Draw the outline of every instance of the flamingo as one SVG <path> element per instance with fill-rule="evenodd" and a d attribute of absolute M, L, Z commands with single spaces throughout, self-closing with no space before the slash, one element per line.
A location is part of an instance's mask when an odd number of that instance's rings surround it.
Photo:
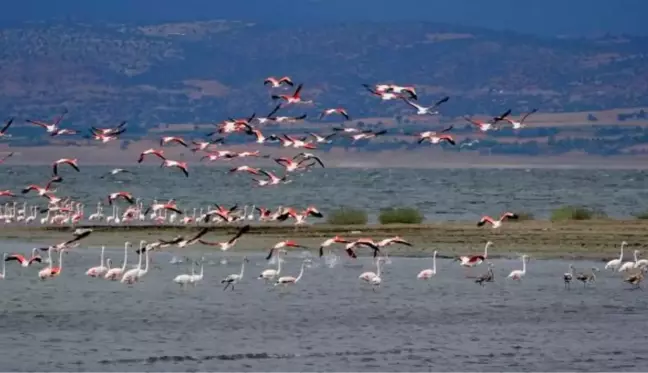
<path fill-rule="evenodd" d="M 464 117 L 465 120 L 469 122 L 478 127 L 479 130 L 483 132 L 487 132 L 487 131 L 499 129 L 500 128 L 496 126 L 497 122 L 504 120 L 511 112 L 510 108 L 509 110 L 499 116 L 494 117 L 491 122 L 485 122 L 474 120 L 468 117 Z"/>
<path fill-rule="evenodd" d="M 376 276 L 380 276 L 380 261 L 383 259 L 379 257 L 376 260 L 377 272 L 375 273 L 370 271 L 362 273 L 359 277 L 359 279 L 369 283 L 371 279 Z"/>
<path fill-rule="evenodd" d="M 110 280 L 117 280 L 121 275 L 125 273 L 127 262 L 128 250 L 132 245 L 131 243 L 127 241 L 124 245 L 124 256 L 123 263 L 121 268 L 112 268 L 107 271 L 104 277 L 105 279 Z"/>
<path fill-rule="evenodd" d="M 588 284 L 586 283 L 591 283 L 596 281 L 596 277 L 595 272 L 597 272 L 599 268 L 593 267 L 592 266 L 591 272 L 588 274 L 584 273 L 580 273 L 576 275 L 576 279 L 582 282 L 584 287 Z"/>
<path fill-rule="evenodd" d="M 418 279 L 427 280 L 431 278 L 436 275 L 436 261 L 437 251 L 436 249 L 433 253 L 433 268 L 431 269 L 425 269 L 420 272 L 417 276 Z"/>
<path fill-rule="evenodd" d="M 149 149 L 144 151 L 145 152 L 140 153 L 137 163 L 139 163 L 143 162 L 145 156 L 149 155 L 153 155 L 158 157 L 159 158 L 164 161 L 166 160 L 163 150 L 159 150 L 152 148 Z"/>
<path fill-rule="evenodd" d="M 260 279 L 264 279 L 267 283 L 269 280 L 273 280 L 276 277 L 281 273 L 281 264 L 283 261 L 279 256 L 277 259 L 278 264 L 278 268 L 276 270 L 274 269 L 267 269 L 262 272 L 258 277 Z M 279 248 L 279 252 L 285 254 L 287 253 L 287 251 Z"/>
<path fill-rule="evenodd" d="M 104 265 L 104 256 L 105 246 L 102 246 L 101 249 L 100 259 L 100 263 L 99 266 L 89 268 L 86 272 L 86 276 L 87 275 L 91 277 L 100 277 L 105 275 L 105 274 L 109 269 L 105 266 Z"/>
<path fill-rule="evenodd" d="M 271 85 L 272 88 L 276 88 L 280 87 L 283 83 L 289 86 L 293 86 L 294 84 L 291 79 L 290 77 L 286 76 L 280 77 L 282 78 L 278 78 L 271 76 L 264 80 L 264 85 L 272 84 Z"/>
<path fill-rule="evenodd" d="M 191 282 L 195 285 L 197 282 L 202 281 L 204 274 L 204 256 L 201 260 L 200 272 L 201 273 L 197 274 L 192 273 Z"/>
<path fill-rule="evenodd" d="M 268 254 L 266 258 L 266 260 L 270 260 L 273 254 L 276 250 L 281 249 L 285 247 L 308 249 L 307 247 L 297 244 L 295 241 L 289 240 L 284 240 L 286 241 L 281 241 L 276 244 L 270 249 Z"/>
<path fill-rule="evenodd" d="M 570 289 L 570 284 L 572 281 L 574 277 L 574 268 L 572 264 L 570 264 L 569 267 L 569 271 L 565 273 L 564 273 L 563 277 L 565 286 L 566 289 Z"/>
<path fill-rule="evenodd" d="M 142 264 L 142 255 L 141 250 L 139 256 L 138 264 L 136 267 L 124 272 L 120 281 L 122 283 L 127 283 L 131 284 L 135 282 L 137 278 L 137 275 L 141 268 Z M 145 253 L 148 253 L 149 250 L 145 250 Z"/>
<path fill-rule="evenodd" d="M 626 272 L 638 267 L 637 265 L 638 259 L 637 254 L 638 256 L 639 250 L 634 250 L 633 255 L 634 253 L 634 261 L 630 261 L 623 263 L 623 265 L 617 270 L 620 272 Z"/>
<path fill-rule="evenodd" d="M 183 274 L 176 276 L 173 280 L 173 282 L 178 284 L 185 288 L 189 283 L 193 283 L 193 277 L 195 274 L 194 267 L 195 269 L 195 263 L 196 262 L 192 261 L 191 274 Z"/>
<path fill-rule="evenodd" d="M 504 220 L 508 218 L 511 219 L 516 219 L 519 217 L 515 214 L 510 212 L 506 212 L 498 219 L 500 220 L 495 220 L 489 216 L 483 216 L 479 222 L 478 221 L 477 225 L 479 228 L 487 223 L 491 223 L 493 229 L 499 228 L 502 224 Z"/>
<path fill-rule="evenodd" d="M 323 118 L 333 114 L 338 114 L 342 116 L 347 120 L 350 120 L 350 117 L 347 112 L 344 108 L 330 108 L 332 109 L 327 109 L 321 112 L 319 119 L 322 120 Z"/>
<path fill-rule="evenodd" d="M 6 132 L 13 122 L 14 120 L 14 118 L 10 118 L 6 123 L 2 129 L 0 131 L 0 138 L 8 138 L 12 136 L 12 135 L 6 133 Z"/>
<path fill-rule="evenodd" d="M 641 259 L 635 262 L 635 268 L 641 268 L 648 267 L 648 259 Z M 640 253 L 639 251 L 638 253 Z"/>
<path fill-rule="evenodd" d="M 488 256 L 488 250 L 489 246 L 493 245 L 494 242 L 488 241 L 485 246 L 483 255 L 461 256 L 456 260 L 460 260 L 460 265 L 464 267 L 473 267 L 478 265 L 482 263 Z"/>
<path fill-rule="evenodd" d="M 285 104 L 295 104 L 299 103 L 306 104 L 310 104 L 314 102 L 311 100 L 306 101 L 302 99 L 300 94 L 304 84 L 300 84 L 292 95 L 273 95 L 270 97 L 274 100 L 276 100 L 281 99 L 285 101 Z"/>
<path fill-rule="evenodd" d="M 610 261 L 606 264 L 604 268 L 607 269 L 605 270 L 610 269 L 614 271 L 617 271 L 621 265 L 623 258 L 623 252 L 624 248 L 627 244 L 627 242 L 626 241 L 622 241 L 620 251 L 620 256 L 618 259 L 614 259 Z"/>
<path fill-rule="evenodd" d="M 178 168 L 183 172 L 186 177 L 189 177 L 187 162 L 183 162 L 165 159 L 161 165 L 160 168 L 165 167 L 169 168 L 174 167 Z"/>
<path fill-rule="evenodd" d="M 231 239 L 225 242 L 210 242 L 202 240 L 197 241 L 204 245 L 213 246 L 219 246 L 222 251 L 226 251 L 233 247 L 241 236 L 246 233 L 250 230 L 250 225 L 246 225 L 241 228 L 238 231 Z"/>
<path fill-rule="evenodd" d="M 417 115 L 438 115 L 439 113 L 438 111 L 434 110 L 442 104 L 448 101 L 450 97 L 447 96 L 436 102 L 433 106 L 427 107 L 417 104 L 404 97 L 402 97 L 405 103 L 417 110 Z"/>
<path fill-rule="evenodd" d="M 17 254 L 12 254 L 8 256 L 5 256 L 4 261 L 10 261 L 14 260 L 19 262 L 20 263 L 22 267 L 27 267 L 31 265 L 35 262 L 42 262 L 42 258 L 38 255 L 35 254 L 37 248 L 33 248 L 31 253 L 31 257 L 30 259 L 26 259 L 23 255 Z"/>
<path fill-rule="evenodd" d="M 244 270 L 245 262 L 249 261 L 248 260 L 247 257 L 244 257 L 242 262 L 241 269 L 239 274 L 231 274 L 222 280 L 221 279 L 221 283 L 225 283 L 225 287 L 222 289 L 225 290 L 230 286 L 231 286 L 231 290 L 234 290 L 234 286 L 235 284 L 243 279 Z"/>
<path fill-rule="evenodd" d="M 526 126 L 524 122 L 527 118 L 527 117 L 536 112 L 537 112 L 537 109 L 534 109 L 522 116 L 519 122 L 508 118 L 503 118 L 503 120 L 504 120 L 511 124 L 513 129 L 516 130 L 523 128 Z"/>
<path fill-rule="evenodd" d="M 48 278 L 53 278 L 61 274 L 62 268 L 62 259 L 65 249 L 61 249 L 59 252 L 59 266 L 54 267 L 52 266 L 51 251 L 53 250 L 48 250 L 49 266 L 41 270 L 38 275 L 41 280 L 44 280 Z"/>
<path fill-rule="evenodd" d="M 275 282 L 274 286 L 281 285 L 286 285 L 295 284 L 302 278 L 304 271 L 305 266 L 309 260 L 307 259 L 302 262 L 301 268 L 299 274 L 296 278 L 292 276 L 285 276 L 281 277 Z"/>
<path fill-rule="evenodd" d="M 484 282 L 493 282 L 494 280 L 493 263 L 489 261 L 488 266 L 488 271 L 484 274 L 480 276 L 475 279 L 475 282 L 481 285 L 482 286 L 484 286 Z"/>
<path fill-rule="evenodd" d="M 344 239 L 341 237 L 336 235 L 332 238 L 330 238 L 326 240 L 320 245 L 319 250 L 319 257 L 321 257 L 324 255 L 323 250 L 325 248 L 337 243 L 349 243 L 349 241 Z"/>
<path fill-rule="evenodd" d="M 526 265 L 528 256 L 526 255 L 522 255 L 522 260 L 523 266 L 522 270 L 514 270 L 506 277 L 515 280 L 520 280 L 525 276 L 526 272 Z"/>
<path fill-rule="evenodd" d="M 62 164 L 67 164 L 77 171 L 78 172 L 80 172 L 77 159 L 61 158 L 53 163 L 52 167 L 53 169 L 53 175 L 55 176 L 59 175 L 57 174 L 58 170 L 58 166 Z"/>
<path fill-rule="evenodd" d="M 142 271 L 141 266 L 139 269 L 138 267 L 138 272 L 136 274 L 136 281 L 142 280 L 141 279 L 142 277 L 148 273 L 149 267 L 149 263 L 150 261 L 149 256 L 149 252 L 147 249 L 145 252 L 145 267 Z M 201 277 L 202 279 L 202 275 L 201 273 Z"/>

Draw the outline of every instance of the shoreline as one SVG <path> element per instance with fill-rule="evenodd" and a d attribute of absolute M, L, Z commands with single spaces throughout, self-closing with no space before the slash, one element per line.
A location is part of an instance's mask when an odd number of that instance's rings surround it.
<path fill-rule="evenodd" d="M 490 241 L 494 243 L 489 250 L 489 258 L 515 258 L 521 253 L 529 254 L 536 259 L 609 260 L 618 257 L 621 241 L 628 241 L 625 256 L 629 260 L 634 249 L 640 249 L 648 239 L 648 220 L 605 220 L 553 222 L 538 220 L 506 223 L 498 229 L 476 226 L 474 222 L 453 222 L 422 224 L 366 225 L 340 225 L 316 224 L 305 226 L 298 226 L 283 224 L 251 224 L 251 229 L 230 252 L 243 251 L 266 251 L 277 242 L 291 238 L 299 244 L 307 246 L 315 256 L 321 242 L 336 235 L 352 240 L 363 237 L 369 237 L 376 240 L 399 235 L 414 246 L 394 245 L 386 248 L 390 256 L 424 257 L 431 256 L 434 250 L 438 250 L 440 257 L 482 253 L 485 242 Z M 192 234 L 205 226 L 152 225 L 112 226 L 106 225 L 81 225 L 74 226 L 0 226 L 0 238 L 5 241 L 50 245 L 69 239 L 74 228 L 91 228 L 95 231 L 82 242 L 82 247 L 100 246 L 119 247 L 126 241 L 136 243 L 140 240 L 151 242 L 160 238 L 169 240 L 178 235 Z M 240 225 L 210 225 L 211 230 L 203 238 L 208 241 L 225 241 L 233 235 Z M 221 251 L 213 247 L 197 244 L 190 249 Z M 343 246 L 338 245 L 334 248 L 340 255 L 344 253 Z M 369 250 L 360 249 L 358 255 L 370 255 Z M 178 252 L 177 248 L 168 248 L 164 251 Z"/>

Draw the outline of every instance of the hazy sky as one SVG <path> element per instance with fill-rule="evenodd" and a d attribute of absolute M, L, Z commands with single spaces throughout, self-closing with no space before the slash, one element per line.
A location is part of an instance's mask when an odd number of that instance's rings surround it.
<path fill-rule="evenodd" d="M 68 18 L 81 21 L 142 22 L 182 21 L 200 19 L 215 19 L 219 18 L 269 22 L 287 25 L 319 22 L 408 20 L 442 22 L 500 29 L 514 29 L 524 33 L 531 33 L 543 35 L 572 34 L 628 33 L 648 36 L 648 0 L 409 0 L 22 0 L 18 1 L 3 1 L 0 7 L 0 21 L 5 25 L 18 22 Z"/>

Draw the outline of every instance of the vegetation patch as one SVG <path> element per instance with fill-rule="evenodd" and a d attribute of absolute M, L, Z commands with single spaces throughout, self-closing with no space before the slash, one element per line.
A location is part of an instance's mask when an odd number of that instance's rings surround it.
<path fill-rule="evenodd" d="M 368 216 L 367 212 L 361 209 L 352 208 L 348 207 L 343 207 L 333 211 L 328 214 L 327 223 L 333 225 L 362 225 L 367 224 L 368 220 Z"/>
<path fill-rule="evenodd" d="M 584 220 L 599 219 L 606 218 L 607 216 L 604 211 L 592 209 L 586 207 L 580 206 L 569 205 L 558 208 L 552 211 L 551 218 L 552 222 L 558 221 L 573 220 Z"/>
<path fill-rule="evenodd" d="M 382 224 L 418 224 L 422 223 L 425 217 L 418 209 L 409 207 L 390 207 L 392 208 L 381 209 L 379 217 L 379 222 Z"/>

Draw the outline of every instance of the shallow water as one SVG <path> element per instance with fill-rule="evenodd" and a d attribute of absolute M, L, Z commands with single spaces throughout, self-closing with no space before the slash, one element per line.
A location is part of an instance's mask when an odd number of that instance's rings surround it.
<path fill-rule="evenodd" d="M 582 205 L 603 210 L 613 217 L 628 217 L 645 210 L 644 202 L 648 196 L 648 171 L 622 170 L 477 169 L 315 169 L 309 172 L 294 175 L 290 184 L 264 188 L 255 187 L 249 175 L 227 174 L 228 167 L 209 167 L 191 164 L 191 178 L 185 178 L 179 171 L 141 165 L 128 168 L 137 174 L 99 178 L 112 167 L 82 166 L 80 174 L 64 167 L 59 172 L 65 181 L 57 186 L 57 196 L 72 196 L 86 203 L 86 216 L 90 215 L 98 201 L 105 201 L 109 193 L 125 190 L 150 202 L 154 197 L 163 200 L 176 197 L 179 207 L 191 213 L 193 207 L 204 207 L 208 204 L 219 203 L 228 206 L 237 203 L 275 208 L 280 205 L 304 208 L 309 205 L 315 205 L 324 213 L 338 206 L 351 206 L 367 210 L 374 221 L 380 208 L 395 206 L 414 206 L 421 210 L 428 220 L 477 220 L 484 214 L 498 215 L 505 210 L 532 212 L 537 218 L 546 218 L 554 208 L 569 204 Z M 0 169 L 7 177 L 0 180 L 0 190 L 10 189 L 16 192 L 28 184 L 45 185 L 52 168 L 45 166 L 15 166 L 1 165 Z M 30 193 L 27 200 L 42 204 L 45 200 Z"/>
<path fill-rule="evenodd" d="M 239 272 L 242 256 L 228 252 L 228 264 L 220 264 L 223 254 L 198 251 L 175 252 L 196 259 L 206 256 L 205 279 L 195 287 L 182 290 L 171 280 L 178 274 L 189 272 L 189 264 L 169 264 L 174 252 L 154 253 L 150 270 L 141 283 L 131 286 L 85 277 L 84 271 L 99 262 L 99 249 L 76 250 L 64 255 L 63 273 L 58 278 L 43 282 L 37 280 L 37 268 L 21 268 L 9 262 L 6 279 L 0 282 L 0 296 L 4 318 L 0 317 L 0 353 L 3 370 L 108 371 L 202 371 L 206 370 L 251 371 L 424 371 L 435 370 L 638 371 L 646 367 L 644 317 L 648 303 L 644 291 L 630 291 L 617 274 L 600 273 L 596 284 L 587 289 L 575 283 L 569 292 L 563 288 L 562 274 L 567 270 L 569 262 L 531 260 L 524 280 L 518 284 L 504 278 L 511 270 L 521 268 L 520 260 L 495 260 L 496 281 L 481 288 L 455 263 L 448 260 L 437 260 L 437 276 L 428 282 L 416 281 L 418 271 L 432 266 L 431 259 L 390 258 L 391 264 L 383 266 L 383 284 L 375 293 L 357 279 L 360 272 L 375 271 L 371 258 L 360 258 L 352 264 L 343 256 L 332 269 L 316 258 L 299 283 L 289 288 L 270 287 L 256 278 L 263 269 L 273 267 L 263 259 L 264 254 L 249 255 L 243 282 L 233 291 L 222 291 L 221 278 Z M 299 253 L 291 253 L 284 262 L 283 275 L 298 275 L 301 260 Z M 106 253 L 120 266 L 123 251 L 114 247 Z M 577 262 L 577 270 L 584 270 L 602 263 Z M 8 251 L 26 246 L 12 243 L 4 245 Z M 482 274 L 486 267 L 475 268 L 474 274 Z"/>

